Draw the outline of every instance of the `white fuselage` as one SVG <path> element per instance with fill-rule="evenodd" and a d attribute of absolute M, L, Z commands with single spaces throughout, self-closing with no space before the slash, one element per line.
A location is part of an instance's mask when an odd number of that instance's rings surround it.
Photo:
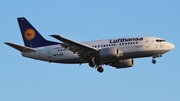
<path fill-rule="evenodd" d="M 136 39 L 138 40 L 131 38 L 124 38 L 114 39 L 100 40 L 96 41 L 82 42 L 82 43 L 93 47 L 99 49 L 113 47 L 117 47 L 123 52 L 123 56 L 120 56 L 119 59 L 137 58 L 153 56 L 154 55 L 161 54 L 165 53 L 174 48 L 174 45 L 168 42 L 165 42 L 163 39 L 155 37 L 137 37 L 143 39 Z M 51 62 L 64 63 L 81 63 L 79 56 L 69 51 L 62 47 L 61 48 L 61 44 L 57 45 L 55 45 L 42 47 L 38 47 L 35 52 L 29 52 L 31 53 L 26 52 L 22 52 L 22 55 L 26 57 L 35 59 L 40 60 Z"/>

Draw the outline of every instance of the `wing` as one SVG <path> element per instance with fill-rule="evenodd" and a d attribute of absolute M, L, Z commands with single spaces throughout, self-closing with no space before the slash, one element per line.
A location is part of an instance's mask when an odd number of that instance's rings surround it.
<path fill-rule="evenodd" d="M 63 37 L 59 35 L 49 35 L 52 36 L 54 38 L 59 40 L 60 41 L 65 42 L 61 44 L 61 46 L 70 51 L 74 53 L 74 54 L 78 54 L 80 56 L 84 56 L 88 55 L 89 56 L 91 54 L 99 52 L 98 51 L 98 49 L 82 43 L 71 40 Z"/>
<path fill-rule="evenodd" d="M 32 52 L 36 51 L 36 49 L 24 46 L 18 45 L 13 43 L 7 42 L 3 42 L 6 44 L 22 52 Z"/>

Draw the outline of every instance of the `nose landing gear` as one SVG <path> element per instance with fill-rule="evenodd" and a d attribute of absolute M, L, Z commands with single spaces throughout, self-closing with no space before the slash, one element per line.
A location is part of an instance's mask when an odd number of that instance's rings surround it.
<path fill-rule="evenodd" d="M 154 64 L 156 64 L 156 60 L 153 59 L 152 62 Z"/>
<path fill-rule="evenodd" d="M 156 60 L 153 58 L 157 58 L 162 57 L 162 54 L 155 54 L 157 55 L 153 55 L 152 59 L 152 63 L 155 64 L 156 64 Z"/>

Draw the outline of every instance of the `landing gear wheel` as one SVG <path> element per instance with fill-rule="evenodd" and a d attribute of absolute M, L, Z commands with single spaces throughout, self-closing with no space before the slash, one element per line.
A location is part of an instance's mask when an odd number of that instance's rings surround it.
<path fill-rule="evenodd" d="M 89 62 L 89 66 L 91 67 L 95 67 L 96 63 L 95 65 L 95 62 Z"/>
<path fill-rule="evenodd" d="M 101 73 L 105 70 L 101 67 L 98 67 L 97 70 L 100 74 Z"/>
<path fill-rule="evenodd" d="M 91 67 L 95 67 L 96 63 L 95 62 L 95 58 L 93 57 L 91 57 L 91 61 L 89 61 L 89 66 Z"/>
<path fill-rule="evenodd" d="M 152 60 L 152 63 L 155 64 L 156 64 L 156 60 Z"/>

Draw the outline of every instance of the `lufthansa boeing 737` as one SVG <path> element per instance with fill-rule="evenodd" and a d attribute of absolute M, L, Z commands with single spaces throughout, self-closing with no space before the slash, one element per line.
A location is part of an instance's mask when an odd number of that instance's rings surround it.
<path fill-rule="evenodd" d="M 29 58 L 50 62 L 59 63 L 73 64 L 77 64 L 88 63 L 90 67 L 96 68 L 98 72 L 102 73 L 104 70 L 102 66 L 104 65 L 108 65 L 117 68 L 117 69 L 122 68 L 132 67 L 134 64 L 134 58 L 151 57 L 152 57 L 152 63 L 155 64 L 156 62 L 155 58 L 162 57 L 162 53 L 163 54 L 171 50 L 175 47 L 172 43 L 168 42 L 161 38 L 153 37 L 140 37 L 120 38 L 101 40 L 92 41 L 84 42 L 79 42 L 63 37 L 59 35 L 49 35 L 52 37 L 60 41 L 61 42 L 55 42 L 46 40 L 26 19 L 25 17 L 19 17 L 21 18 L 17 18 L 20 29 L 25 46 L 20 45 L 9 42 L 4 43 L 16 49 L 21 52 L 22 56 Z"/>

